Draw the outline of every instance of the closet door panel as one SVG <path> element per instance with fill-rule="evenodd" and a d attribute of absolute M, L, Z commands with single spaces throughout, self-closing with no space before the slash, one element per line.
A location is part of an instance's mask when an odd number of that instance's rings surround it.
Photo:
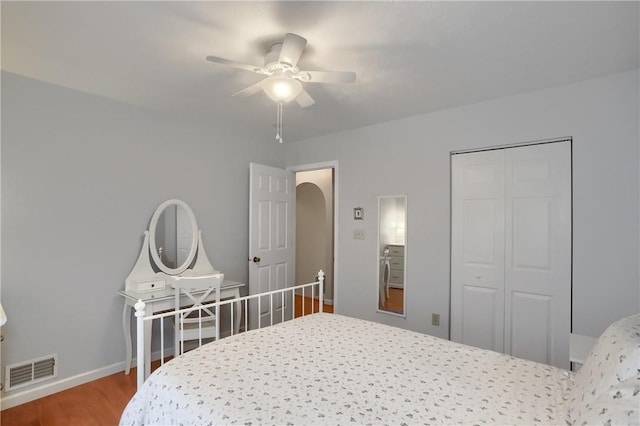
<path fill-rule="evenodd" d="M 530 198 L 515 198 L 511 200 L 513 220 L 512 232 L 513 262 L 513 268 L 524 269 L 544 270 L 549 271 L 551 264 L 551 221 L 551 211 L 552 197 L 532 197 Z"/>
<path fill-rule="evenodd" d="M 496 199 L 487 198 L 489 199 L 465 199 L 463 202 L 463 226 L 464 232 L 462 236 L 463 240 L 463 261 L 465 265 L 494 268 L 496 264 L 495 236 L 496 208 Z"/>
<path fill-rule="evenodd" d="M 502 150 L 452 156 L 452 236 L 451 339 L 458 342 L 502 352 L 504 348 L 504 162 Z"/>
<path fill-rule="evenodd" d="M 496 332 L 499 331 L 495 325 L 498 320 L 494 314 L 504 312 L 496 302 L 498 295 L 496 289 L 465 285 L 463 293 L 462 326 L 462 336 L 461 341 L 465 344 L 486 349 L 495 350 L 495 348 L 501 346 L 502 334 L 497 335 Z"/>
<path fill-rule="evenodd" d="M 551 349 L 553 345 L 550 320 L 551 318 L 551 297 L 519 292 L 513 292 L 511 302 L 513 314 L 511 321 L 511 355 L 516 357 L 523 358 L 542 363 L 547 363 L 551 356 Z"/>
<path fill-rule="evenodd" d="M 561 142 L 505 150 L 505 196 L 506 200 L 505 271 L 505 352 L 520 357 L 569 369 L 569 348 L 571 293 L 571 176 L 570 142 Z"/>

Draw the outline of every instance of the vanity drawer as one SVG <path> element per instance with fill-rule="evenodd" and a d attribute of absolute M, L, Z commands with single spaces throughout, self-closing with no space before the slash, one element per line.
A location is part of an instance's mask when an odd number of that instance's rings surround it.
<path fill-rule="evenodd" d="M 390 263 L 390 268 L 393 269 L 404 270 L 404 257 L 391 257 L 389 261 Z"/>
<path fill-rule="evenodd" d="M 389 250 L 389 255 L 393 257 L 399 257 L 397 256 L 403 257 L 404 255 L 404 246 L 398 245 L 388 245 L 387 247 Z"/>
<path fill-rule="evenodd" d="M 404 283 L 404 272 L 405 271 L 401 270 L 390 269 L 389 283 L 393 283 L 402 284 Z"/>

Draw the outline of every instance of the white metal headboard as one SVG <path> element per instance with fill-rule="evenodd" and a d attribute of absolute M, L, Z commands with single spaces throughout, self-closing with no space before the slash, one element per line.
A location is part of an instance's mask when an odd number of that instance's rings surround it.
<path fill-rule="evenodd" d="M 219 313 L 221 307 L 226 305 L 230 307 L 231 318 L 230 334 L 234 335 L 234 315 L 243 315 L 234 311 L 237 303 L 241 305 L 241 309 L 244 313 L 244 332 L 248 331 L 248 321 L 249 303 L 253 302 L 257 305 L 258 319 L 258 329 L 274 325 L 273 307 L 274 299 L 277 300 L 278 294 L 283 307 L 285 303 L 285 297 L 290 293 L 292 303 L 291 318 L 285 318 L 285 310 L 281 308 L 280 323 L 295 319 L 295 294 L 301 292 L 304 299 L 309 288 L 314 299 L 314 289 L 317 288 L 318 310 L 314 310 L 314 303 L 311 304 L 311 310 L 309 314 L 323 312 L 324 272 L 320 270 L 317 277 L 317 281 L 305 284 L 247 296 L 209 303 L 196 307 L 170 311 L 149 316 L 145 316 L 145 304 L 141 299 L 135 304 L 137 329 L 137 353 L 136 357 L 137 373 L 137 386 L 139 390 L 147 377 L 145 370 L 145 344 L 144 325 L 146 321 L 158 320 L 160 328 L 160 363 L 164 364 L 165 355 L 164 344 L 164 318 L 171 318 L 177 314 L 181 314 L 198 311 L 204 309 L 214 309 Z M 260 316 L 262 301 L 264 297 L 269 297 L 270 324 L 262 324 Z M 304 301 L 303 299 L 302 307 L 302 316 L 306 315 Z M 219 328 L 220 321 L 217 322 Z"/>

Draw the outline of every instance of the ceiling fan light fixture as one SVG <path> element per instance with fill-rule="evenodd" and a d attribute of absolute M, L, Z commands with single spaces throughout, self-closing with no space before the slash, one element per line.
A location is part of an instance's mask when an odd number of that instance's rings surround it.
<path fill-rule="evenodd" d="M 356 72 L 336 71 L 301 71 L 298 66 L 298 62 L 302 55 L 307 44 L 307 40 L 303 37 L 292 33 L 287 33 L 282 42 L 272 44 L 270 50 L 265 56 L 264 67 L 255 66 L 215 56 L 207 56 L 208 61 L 269 76 L 264 79 L 233 94 L 245 96 L 257 93 L 262 89 L 268 97 L 277 104 L 276 127 L 276 141 L 283 142 L 282 132 L 283 128 L 283 105 L 295 99 L 301 108 L 306 108 L 315 104 L 314 99 L 303 88 L 301 82 L 322 83 L 355 83 L 357 79 Z"/>
<path fill-rule="evenodd" d="M 262 87 L 264 91 L 274 102 L 281 103 L 286 103 L 296 98 L 302 90 L 302 84 L 297 80 L 285 75 L 274 75 L 263 80 Z"/>

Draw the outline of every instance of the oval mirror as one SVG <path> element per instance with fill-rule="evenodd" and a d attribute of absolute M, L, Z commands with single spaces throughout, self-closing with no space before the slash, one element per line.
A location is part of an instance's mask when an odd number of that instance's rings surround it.
<path fill-rule="evenodd" d="M 187 204 L 180 200 L 172 199 L 161 204 L 153 214 L 149 228 L 150 234 L 150 249 L 151 255 L 157 267 L 163 272 L 170 275 L 175 275 L 184 272 L 194 261 L 198 244 L 196 219 L 194 214 Z"/>

